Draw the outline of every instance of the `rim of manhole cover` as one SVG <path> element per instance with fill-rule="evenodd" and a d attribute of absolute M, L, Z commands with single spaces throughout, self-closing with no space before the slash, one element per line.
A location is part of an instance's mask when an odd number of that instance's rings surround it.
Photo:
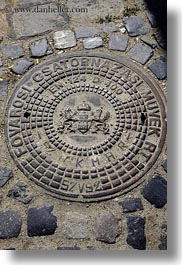
<path fill-rule="evenodd" d="M 5 132 L 9 151 L 18 168 L 30 179 L 60 198 L 74 201 L 89 202 L 110 199 L 129 191 L 144 180 L 144 176 L 156 161 L 162 150 L 165 139 L 166 131 L 165 97 L 153 79 L 134 63 L 122 57 L 118 57 L 101 53 L 92 53 L 83 51 L 57 56 L 39 65 L 25 75 L 16 86 L 7 106 L 6 115 L 7 122 Z"/>

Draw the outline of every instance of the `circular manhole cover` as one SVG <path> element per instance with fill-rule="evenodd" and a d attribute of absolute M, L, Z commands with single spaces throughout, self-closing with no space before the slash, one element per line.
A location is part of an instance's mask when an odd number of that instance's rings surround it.
<path fill-rule="evenodd" d="M 134 64 L 125 59 L 98 53 L 79 52 L 56 57 L 39 65 L 22 78 L 17 85 L 8 105 L 6 114 L 7 118 L 6 134 L 9 151 L 13 159 L 22 172 L 33 181 L 63 199 L 86 202 L 104 200 L 127 192 L 142 181 L 146 172 L 154 165 L 162 149 L 165 139 L 166 130 L 164 98 L 154 81 Z"/>

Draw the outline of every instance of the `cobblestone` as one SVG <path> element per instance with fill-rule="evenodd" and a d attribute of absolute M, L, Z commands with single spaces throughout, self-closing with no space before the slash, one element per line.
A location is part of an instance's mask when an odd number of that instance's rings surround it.
<path fill-rule="evenodd" d="M 29 47 L 30 49 L 30 53 L 32 57 L 39 58 L 44 56 L 49 55 L 53 53 L 53 51 L 51 47 L 46 38 L 30 43 Z"/>
<path fill-rule="evenodd" d="M 70 48 L 76 46 L 76 39 L 73 31 L 69 30 L 64 30 L 62 31 L 58 31 L 54 33 L 54 39 L 55 45 L 53 46 L 57 49 L 63 49 Z"/>
<path fill-rule="evenodd" d="M 166 79 L 167 75 L 167 63 L 166 59 L 161 57 L 162 58 L 159 58 L 150 63 L 148 67 L 149 67 L 149 68 L 158 79 L 161 80 Z"/>
<path fill-rule="evenodd" d="M 140 43 L 135 44 L 130 50 L 129 49 L 128 55 L 134 60 L 142 64 L 144 64 L 151 58 L 153 54 L 153 50 L 151 48 L 147 47 Z"/>
<path fill-rule="evenodd" d="M 107 22 L 109 23 L 105 22 L 101 25 L 101 28 L 104 33 L 119 32 L 120 31 L 119 26 L 118 28 L 114 22 Z"/>
<path fill-rule="evenodd" d="M 123 210 L 124 213 L 133 212 L 140 210 L 143 210 L 143 207 L 142 202 L 140 198 L 129 198 L 119 203 L 122 206 Z"/>
<path fill-rule="evenodd" d="M 147 11 L 147 16 L 150 23 L 152 27 L 157 27 L 157 23 L 156 19 L 154 15 L 151 11 Z"/>
<path fill-rule="evenodd" d="M 0 101 L 2 101 L 6 100 L 8 88 L 9 81 L 5 80 L 1 80 L 3 81 L 0 81 Z"/>
<path fill-rule="evenodd" d="M 31 195 L 27 195 L 26 192 L 26 188 L 27 186 L 22 182 L 18 182 L 15 186 L 8 191 L 8 197 L 11 197 L 16 199 L 20 202 L 25 203 L 23 204 L 28 204 L 33 198 L 33 196 Z"/>
<path fill-rule="evenodd" d="M 0 46 L 0 51 L 6 58 L 14 60 L 15 59 L 17 59 L 24 56 L 24 51 L 22 45 L 23 44 L 10 44 L 8 45 Z"/>
<path fill-rule="evenodd" d="M 160 47 L 166 50 L 167 46 L 160 33 L 161 32 L 157 32 L 153 34 L 157 42 Z"/>
<path fill-rule="evenodd" d="M 18 211 L 9 210 L 7 211 L 0 211 L 0 239 L 7 239 L 20 236 L 19 235 L 21 230 L 22 222 L 20 214 Z"/>
<path fill-rule="evenodd" d="M 98 32 L 95 28 L 90 27 L 86 26 L 81 26 L 83 27 L 79 27 L 75 29 L 76 38 L 78 39 L 81 38 L 86 38 L 95 36 Z"/>
<path fill-rule="evenodd" d="M 163 178 L 162 177 L 157 175 L 158 176 L 154 176 L 144 187 L 142 191 L 142 193 L 145 199 L 155 206 L 157 208 L 162 208 L 167 202 L 167 181 Z"/>
<path fill-rule="evenodd" d="M 72 213 L 68 213 L 65 218 L 63 230 L 64 235 L 69 239 L 87 239 L 89 238 L 88 229 L 88 221 L 87 217 L 81 214 Z"/>
<path fill-rule="evenodd" d="M 103 41 L 101 37 L 96 37 L 92 38 L 88 38 L 83 40 L 83 44 L 85 49 L 92 49 L 97 48 L 103 46 Z"/>
<path fill-rule="evenodd" d="M 28 209 L 27 222 L 27 232 L 29 237 L 39 236 L 43 236 L 50 235 L 54 234 L 57 227 L 57 218 L 51 213 L 53 209 L 53 206 L 43 206 L 39 208 L 33 207 L 32 207 Z"/>
<path fill-rule="evenodd" d="M 34 62 L 23 59 L 24 60 L 21 60 L 15 63 L 11 69 L 13 73 L 18 74 L 18 75 L 23 74 L 33 65 L 34 65 Z"/>
<path fill-rule="evenodd" d="M 119 223 L 119 219 L 115 217 L 112 213 L 108 212 L 103 212 L 97 217 L 95 229 L 96 235 L 96 240 L 111 244 L 115 243 L 117 238 L 121 233 L 121 228 Z"/>
<path fill-rule="evenodd" d="M 135 216 L 130 216 L 127 218 L 127 222 L 128 232 L 127 241 L 128 245 L 132 246 L 135 249 L 143 250 L 146 248 L 146 244 L 145 227 L 145 219 L 141 217 Z"/>
<path fill-rule="evenodd" d="M 153 48 L 153 49 L 157 47 L 156 43 L 155 43 L 148 38 L 144 37 L 141 37 L 141 40 L 146 44 Z"/>
<path fill-rule="evenodd" d="M 167 160 L 165 160 L 162 162 L 162 166 L 167 173 Z"/>
<path fill-rule="evenodd" d="M 148 33 L 149 33 L 149 29 L 146 25 L 143 18 L 139 16 L 133 16 L 126 18 L 123 20 L 129 35 L 129 36 L 134 37 L 140 35 L 144 35 Z"/>
<path fill-rule="evenodd" d="M 6 6 L 5 0 L 1 0 L 0 3 L 0 10 L 3 10 Z"/>
<path fill-rule="evenodd" d="M 0 187 L 2 187 L 13 177 L 13 173 L 11 169 L 6 167 L 0 167 Z"/>
<path fill-rule="evenodd" d="M 110 38 L 109 45 L 109 49 L 113 50 L 124 51 L 127 49 L 129 38 L 128 36 L 121 34 L 117 35 L 119 34 L 115 35 L 117 34 L 113 34 Z"/>

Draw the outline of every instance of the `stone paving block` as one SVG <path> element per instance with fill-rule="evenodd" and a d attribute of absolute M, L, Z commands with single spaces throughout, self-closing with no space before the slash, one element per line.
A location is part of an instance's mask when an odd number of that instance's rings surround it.
<path fill-rule="evenodd" d="M 92 38 L 88 38 L 83 40 L 83 44 L 85 49 L 92 49 L 97 48 L 103 46 L 103 41 L 101 37 L 96 37 Z"/>
<path fill-rule="evenodd" d="M 17 74 L 21 75 L 19 74 L 24 74 L 33 64 L 34 66 L 34 62 L 23 59 L 24 60 L 21 60 L 15 63 L 11 69 L 13 73 Z"/>
<path fill-rule="evenodd" d="M 134 212 L 139 210 L 143 210 L 143 206 L 142 202 L 140 198 L 129 198 L 119 203 L 122 206 L 124 214 L 125 213 L 130 212 Z"/>
<path fill-rule="evenodd" d="M 162 166 L 167 173 L 167 160 L 165 160 L 162 162 Z"/>
<path fill-rule="evenodd" d="M 152 41 L 148 38 L 144 37 L 139 38 L 146 44 L 153 48 L 153 49 L 157 47 L 157 44 Z"/>
<path fill-rule="evenodd" d="M 111 244 L 115 243 L 117 238 L 121 233 L 121 228 L 119 223 L 119 219 L 114 216 L 111 212 L 104 212 L 100 214 L 99 215 L 96 220 L 95 230 L 96 236 L 96 240 Z"/>
<path fill-rule="evenodd" d="M 53 51 L 47 39 L 45 38 L 43 39 L 41 39 L 37 41 L 31 42 L 29 46 L 31 56 L 37 58 L 45 56 L 45 55 L 49 55 L 53 53 Z"/>
<path fill-rule="evenodd" d="M 3 80 L 1 81 L 0 82 L 0 101 L 2 101 L 6 100 L 8 91 L 8 87 L 9 81 L 7 80 Z"/>
<path fill-rule="evenodd" d="M 61 30 L 63 31 L 58 31 L 54 33 L 54 43 L 55 43 L 54 47 L 57 49 L 63 49 L 70 48 L 76 46 L 76 40 L 74 32 L 70 30 Z"/>
<path fill-rule="evenodd" d="M 12 17 L 9 19 L 9 23 L 13 25 L 10 26 L 14 28 L 14 32 L 13 36 L 19 39 L 23 39 L 23 38 L 36 36 L 41 34 L 50 32 L 53 30 L 59 29 L 63 29 L 68 23 L 68 16 L 66 12 L 16 12 L 18 13 L 13 13 Z M 48 6 L 57 10 L 57 6 L 54 3 L 50 4 L 38 5 L 39 10 L 48 8 Z M 38 7 L 36 6 L 31 6 L 32 10 L 36 9 Z"/>
<path fill-rule="evenodd" d="M 152 204 L 157 208 L 162 208 L 167 202 L 167 181 L 163 178 L 162 177 L 157 175 L 158 176 L 154 176 L 144 187 L 142 191 L 142 194 L 146 200 Z"/>
<path fill-rule="evenodd" d="M 146 248 L 146 244 L 145 227 L 145 220 L 143 217 L 135 216 L 128 216 L 127 221 L 127 227 L 128 231 L 127 240 L 127 244 L 131 246 L 135 249 L 143 250 Z"/>
<path fill-rule="evenodd" d="M 39 236 L 43 236 L 50 235 L 54 234 L 57 227 L 57 218 L 51 213 L 53 209 L 53 206 L 41 206 L 43 207 L 35 208 L 37 207 L 32 207 L 28 209 L 27 222 L 27 232 L 29 237 Z"/>
<path fill-rule="evenodd" d="M 162 80 L 167 78 L 167 63 L 166 59 L 161 57 L 162 58 L 159 58 L 150 63 L 148 67 L 159 80 Z"/>
<path fill-rule="evenodd" d="M 22 182 L 17 182 L 8 192 L 7 196 L 13 198 L 17 199 L 16 200 L 25 204 L 28 204 L 33 198 L 33 196 L 31 195 L 26 194 L 26 191 L 27 185 L 26 185 Z"/>
<path fill-rule="evenodd" d="M 88 223 L 88 218 L 85 216 L 81 214 L 72 213 L 68 213 L 65 218 L 63 229 L 63 232 L 66 238 L 71 239 L 87 239 L 89 238 Z"/>
<path fill-rule="evenodd" d="M 9 210 L 7 211 L 0 211 L 0 239 L 8 239 L 16 237 L 18 237 L 20 233 L 22 224 L 22 220 L 19 211 Z"/>
<path fill-rule="evenodd" d="M 98 32 L 95 28 L 86 26 L 82 26 L 75 29 L 76 38 L 78 39 L 81 38 L 86 38 L 95 36 Z"/>
<path fill-rule="evenodd" d="M 24 56 L 24 50 L 22 44 L 10 44 L 6 45 L 3 46 L 2 44 L 0 47 L 0 51 L 4 56 L 5 57 L 9 59 L 12 59 L 13 60 Z"/>
<path fill-rule="evenodd" d="M 150 23 L 152 27 L 157 27 L 157 22 L 155 16 L 152 12 L 148 10 L 147 12 L 147 16 Z"/>
<path fill-rule="evenodd" d="M 113 50 L 124 51 L 127 49 L 129 38 L 127 35 L 119 34 L 119 35 L 114 34 L 110 37 L 109 44 L 109 49 Z"/>
<path fill-rule="evenodd" d="M 120 31 L 119 26 L 118 28 L 114 22 L 104 22 L 101 26 L 101 28 L 104 33 L 119 32 Z"/>
<path fill-rule="evenodd" d="M 167 49 L 167 45 L 165 41 L 163 39 L 162 34 L 161 36 L 160 32 L 157 32 L 153 34 L 157 42 L 160 47 L 166 50 Z"/>
<path fill-rule="evenodd" d="M 13 173 L 11 169 L 6 167 L 0 167 L 0 187 L 2 187 L 13 177 Z"/>
<path fill-rule="evenodd" d="M 123 21 L 128 32 L 129 36 L 134 37 L 140 35 L 144 35 L 148 33 L 149 33 L 150 30 L 149 29 L 146 25 L 143 18 L 139 16 L 130 16 L 132 17 L 125 18 Z"/>
<path fill-rule="evenodd" d="M 0 10 L 3 10 L 6 6 L 5 0 L 0 0 Z"/>
<path fill-rule="evenodd" d="M 144 64 L 151 58 L 153 54 L 153 50 L 150 48 L 140 43 L 135 44 L 130 50 L 129 49 L 128 55 L 134 60 L 142 64 Z"/>

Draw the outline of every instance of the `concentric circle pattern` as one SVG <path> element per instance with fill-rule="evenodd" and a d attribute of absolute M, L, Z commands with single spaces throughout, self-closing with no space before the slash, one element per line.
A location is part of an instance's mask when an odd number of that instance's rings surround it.
<path fill-rule="evenodd" d="M 165 101 L 158 87 L 151 78 L 132 63 L 123 58 L 118 58 L 106 55 L 80 52 L 59 56 L 40 65 L 25 76 L 17 85 L 8 105 L 6 114 L 7 118 L 6 135 L 9 150 L 16 164 L 25 175 L 33 181 L 63 199 L 75 201 L 89 202 L 109 199 L 127 192 L 144 180 L 146 172 L 154 165 L 163 147 L 166 131 Z"/>

